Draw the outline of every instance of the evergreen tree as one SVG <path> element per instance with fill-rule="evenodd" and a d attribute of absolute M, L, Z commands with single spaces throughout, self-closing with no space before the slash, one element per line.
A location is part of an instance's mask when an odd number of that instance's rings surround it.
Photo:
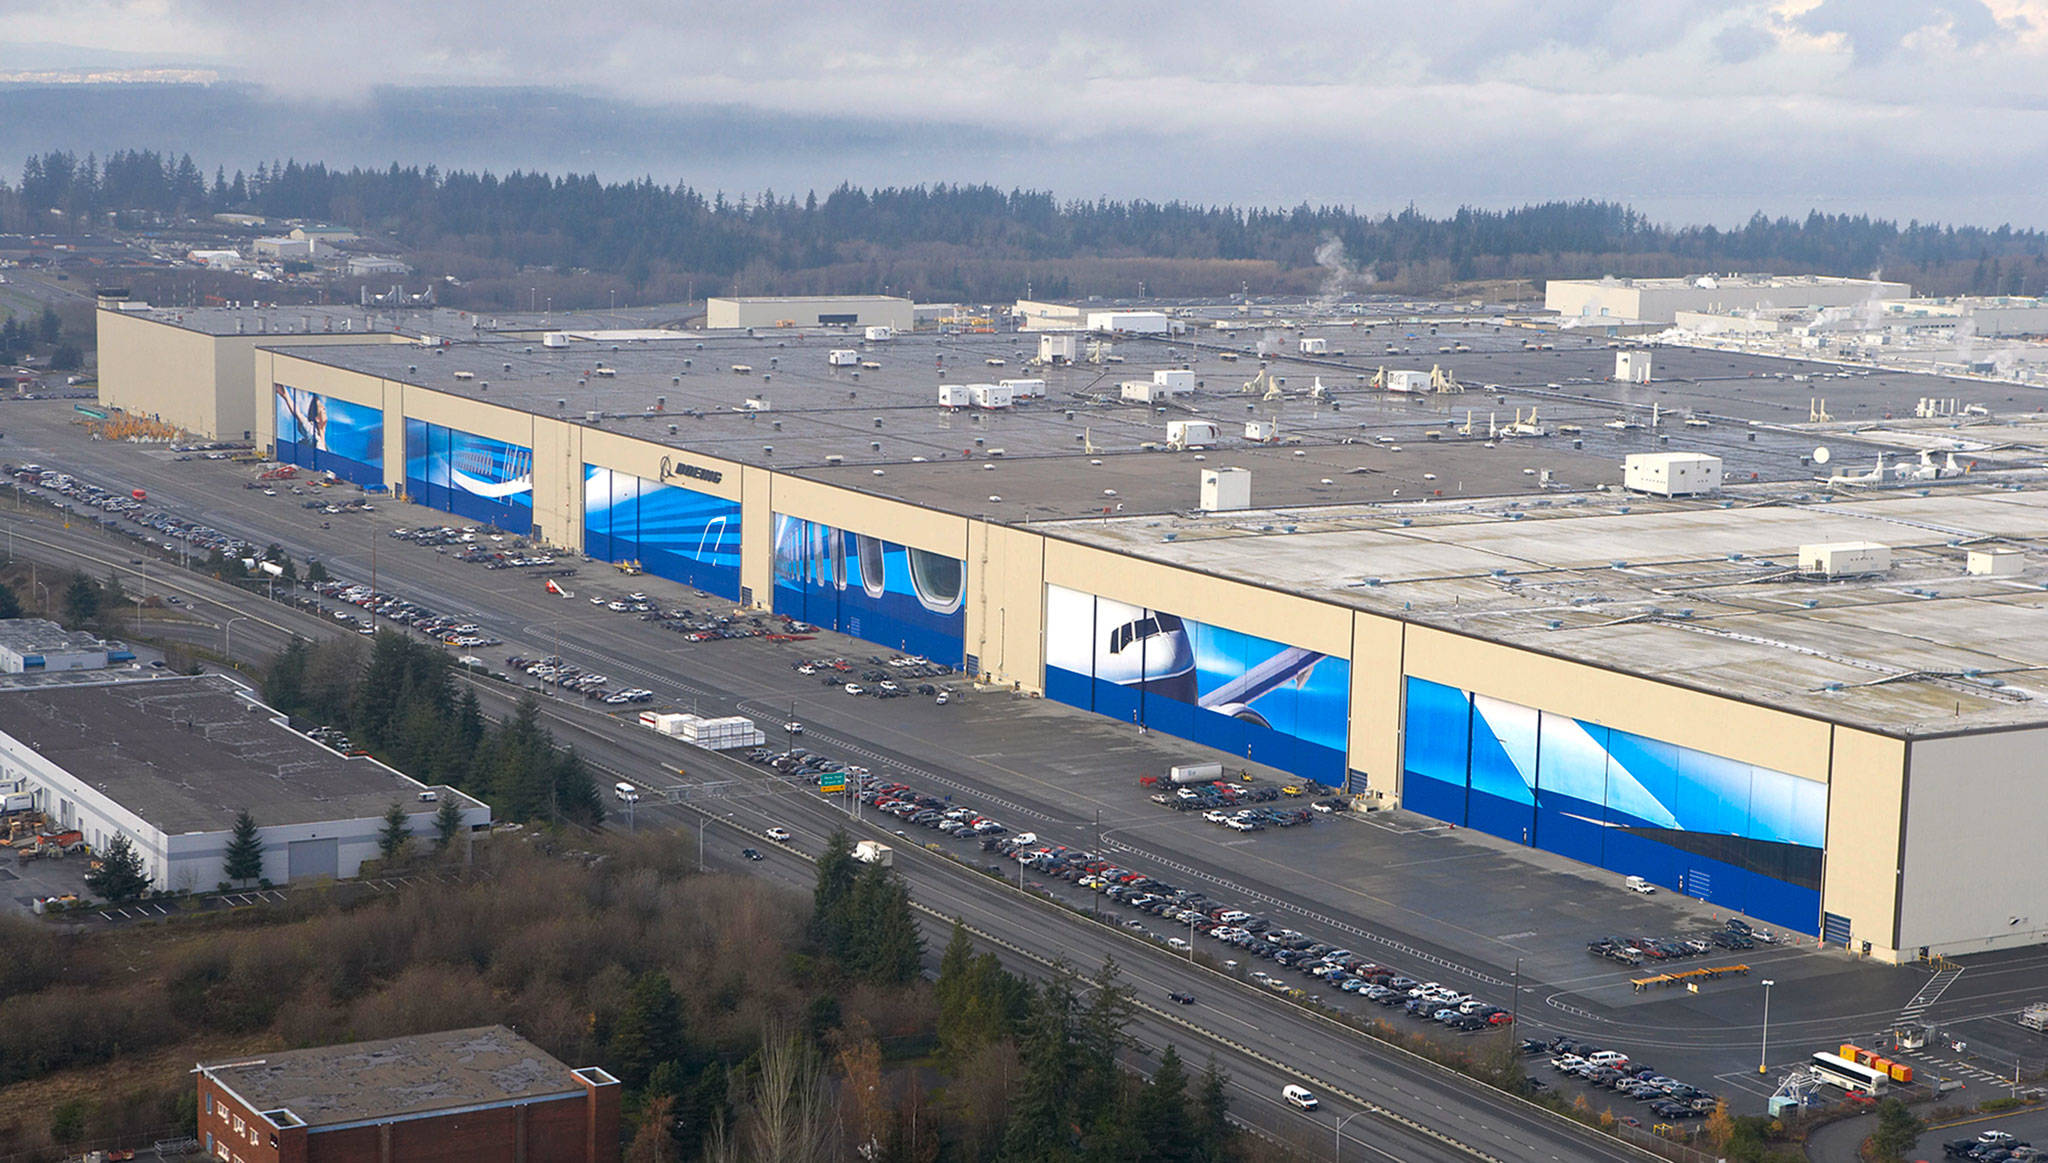
<path fill-rule="evenodd" d="M 1080 1074 L 1077 1101 L 1083 1121 L 1091 1121 L 1100 1112 L 1092 1105 L 1115 1095 L 1121 1076 L 1119 1057 L 1131 1042 L 1125 1030 L 1136 1015 L 1134 993 L 1121 979 L 1121 971 L 1113 957 L 1106 957 L 1093 982 L 1093 993 L 1077 1024 L 1076 1049 Z"/>
<path fill-rule="evenodd" d="M 330 578 L 323 562 L 318 559 L 311 559 L 308 566 L 305 579 L 308 584 L 316 585 L 327 582 Z"/>
<path fill-rule="evenodd" d="M 265 700 L 269 705 L 290 715 L 302 714 L 306 702 L 305 683 L 311 652 L 310 644 L 304 638 L 294 635 L 283 650 L 273 659 L 264 679 L 263 692 Z"/>
<path fill-rule="evenodd" d="M 679 1063 L 686 1048 L 681 1004 L 665 971 L 649 969 L 634 980 L 624 1008 L 612 1025 L 610 1048 L 621 1078 L 629 1087 L 637 1089 L 647 1083 L 657 1067 L 665 1063 Z"/>
<path fill-rule="evenodd" d="M 411 839 L 410 822 L 403 803 L 394 801 L 383 816 L 384 823 L 379 832 L 378 839 L 380 854 L 387 864 L 397 860 L 406 850 Z"/>
<path fill-rule="evenodd" d="M 101 596 L 97 586 L 81 572 L 74 571 L 64 591 L 63 606 L 67 624 L 75 628 L 87 624 L 99 614 Z"/>
<path fill-rule="evenodd" d="M 17 595 L 10 585 L 0 581 L 0 619 L 15 619 L 23 616 L 23 612 Z"/>
<path fill-rule="evenodd" d="M 848 945 L 841 956 L 860 979 L 879 985 L 904 985 L 917 978 L 922 964 L 923 944 L 905 884 L 889 867 L 872 863 L 861 869 L 851 894 L 840 906 L 846 918 L 840 923 Z"/>
<path fill-rule="evenodd" d="M 1187 1078 L 1176 1048 L 1169 1044 L 1162 1053 L 1152 1078 L 1141 1090 L 1135 1107 L 1132 1123 L 1138 1140 L 1139 1154 L 1135 1157 L 1147 1163 L 1192 1163 L 1191 1140 L 1188 1134 Z"/>
<path fill-rule="evenodd" d="M 1219 1069 L 1213 1050 L 1196 1088 L 1189 1121 L 1190 1125 L 1191 1156 L 1195 1163 L 1221 1163 L 1234 1157 L 1237 1129 L 1228 1118 L 1227 1078 Z"/>
<path fill-rule="evenodd" d="M 437 851 L 445 852 L 462 829 L 463 824 L 462 811 L 460 807 L 451 795 L 443 798 L 434 818 Z"/>
<path fill-rule="evenodd" d="M 843 959 L 848 947 L 849 935 L 844 904 L 851 898 L 861 864 L 853 858 L 853 842 L 843 828 L 834 828 L 817 862 L 812 915 L 809 928 L 810 943 L 823 955 L 836 960 Z"/>
<path fill-rule="evenodd" d="M 85 882 L 88 889 L 106 900 L 117 903 L 135 899 L 147 892 L 152 886 L 141 857 L 125 834 L 117 832 L 101 855 L 101 866 L 86 873 Z"/>
<path fill-rule="evenodd" d="M 1878 1106 L 1878 1128 L 1871 1138 L 1871 1147 L 1879 1160 L 1893 1161 L 1903 1159 L 1925 1129 L 1925 1124 L 1898 1098 L 1886 1098 Z"/>
<path fill-rule="evenodd" d="M 230 842 L 226 849 L 223 864 L 223 875 L 228 881 L 242 884 L 262 878 L 263 864 L 263 847 L 254 817 L 245 809 L 239 813 L 233 826 Z"/>
<path fill-rule="evenodd" d="M 1053 975 L 1039 987 L 1020 1047 L 1024 1075 L 1013 1097 L 1009 1122 L 1005 1129 L 1002 1157 L 1022 1163 L 1060 1163 L 1073 1157 L 1072 1125 L 1074 1076 L 1076 1061 L 1074 1034 L 1075 994 L 1064 965 L 1056 965 Z"/>

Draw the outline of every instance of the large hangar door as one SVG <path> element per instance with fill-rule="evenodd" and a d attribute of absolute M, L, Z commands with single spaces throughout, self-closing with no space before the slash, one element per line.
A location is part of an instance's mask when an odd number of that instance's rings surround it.
<path fill-rule="evenodd" d="M 324 877 L 330 879 L 338 878 L 338 838 L 291 841 L 288 850 L 288 880 L 295 883 L 303 879 Z"/>

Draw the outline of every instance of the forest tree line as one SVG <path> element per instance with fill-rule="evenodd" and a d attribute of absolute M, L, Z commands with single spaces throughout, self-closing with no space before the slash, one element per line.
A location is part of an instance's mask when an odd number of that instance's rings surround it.
<path fill-rule="evenodd" d="M 2048 235 L 2039 230 L 1896 222 L 1858 214 L 1756 215 L 1737 228 L 1659 224 L 1626 205 L 1601 200 L 1555 201 L 1499 210 L 1466 207 L 1439 218 L 1410 208 L 1379 215 L 1344 206 L 1244 207 L 1166 200 L 1061 199 L 1048 191 L 947 184 L 863 189 L 845 183 L 826 193 L 706 193 L 686 184 L 514 171 L 503 175 L 425 166 L 339 169 L 290 159 L 209 175 L 188 155 L 121 149 L 104 158 L 54 150 L 27 159 L 18 187 L 0 189 L 0 218 L 28 229 L 61 230 L 120 214 L 199 217 L 227 211 L 327 222 L 391 237 L 430 268 L 479 281 L 470 293 L 526 305 L 520 270 L 615 275 L 642 303 L 696 295 L 888 290 L 923 298 L 997 299 L 1019 295 L 1175 295 L 1318 289 L 1334 281 L 1348 290 L 1478 280 L 1750 270 L 1863 274 L 1880 269 L 1938 292 L 2041 293 L 2048 290 Z"/>

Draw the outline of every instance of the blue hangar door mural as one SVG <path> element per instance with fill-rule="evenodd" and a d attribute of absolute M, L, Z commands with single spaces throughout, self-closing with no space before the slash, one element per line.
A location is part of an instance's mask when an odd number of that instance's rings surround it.
<path fill-rule="evenodd" d="M 964 659 L 964 564 L 960 559 L 778 513 L 774 517 L 775 563 L 774 612 L 958 668 Z"/>
<path fill-rule="evenodd" d="M 741 508 L 738 502 L 589 464 L 585 464 L 584 551 L 589 556 L 612 562 L 636 561 L 648 572 L 737 602 L 740 594 Z"/>
<path fill-rule="evenodd" d="M 1345 783 L 1350 669 L 1347 660 L 1186 618 L 1057 586 L 1047 586 L 1046 689 L 1048 698 L 1194 741 L 1338 787 Z"/>
<path fill-rule="evenodd" d="M 406 422 L 406 487 L 411 500 L 435 509 L 485 523 L 509 533 L 524 535 L 531 531 L 533 506 L 533 455 L 529 448 L 410 418 Z"/>
<path fill-rule="evenodd" d="M 1637 875 L 1688 895 L 1810 934 L 1819 932 L 1822 859 L 1826 838 L 1827 786 L 1820 782 L 1412 677 L 1407 680 L 1403 804 L 1410 810 L 1568 856 L 1625 875 Z"/>
<path fill-rule="evenodd" d="M 322 472 L 332 472 L 339 478 L 365 487 L 380 488 L 384 485 L 383 413 L 380 408 L 348 402 L 290 386 L 273 383 L 275 455 L 279 461 Z"/>

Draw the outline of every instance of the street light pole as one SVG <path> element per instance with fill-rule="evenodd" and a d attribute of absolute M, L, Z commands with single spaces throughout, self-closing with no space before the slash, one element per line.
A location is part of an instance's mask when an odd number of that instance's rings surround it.
<path fill-rule="evenodd" d="M 237 615 L 230 618 L 224 625 L 224 643 L 223 652 L 232 663 L 233 658 L 232 651 L 232 627 L 236 622 L 244 620 L 253 620 L 253 616 L 247 615 Z"/>
<path fill-rule="evenodd" d="M 1343 1140 L 1343 1127 L 1351 1120 L 1369 1112 L 1363 1110 L 1353 1112 L 1339 1119 L 1335 1128 L 1335 1145 L 1333 1153 L 1333 1163 L 1341 1163 L 1341 1148 Z"/>
<path fill-rule="evenodd" d="M 1518 1036 L 1519 1032 L 1519 980 L 1522 958 L 1518 957 L 1515 964 L 1514 973 L 1513 998 L 1510 1027 L 1513 1032 Z"/>
<path fill-rule="evenodd" d="M 1759 1075 L 1765 1074 L 1767 1070 L 1768 1022 L 1770 991 L 1775 982 L 1771 979 L 1763 979 L 1761 983 L 1764 989 L 1764 996 L 1759 1069 Z"/>

